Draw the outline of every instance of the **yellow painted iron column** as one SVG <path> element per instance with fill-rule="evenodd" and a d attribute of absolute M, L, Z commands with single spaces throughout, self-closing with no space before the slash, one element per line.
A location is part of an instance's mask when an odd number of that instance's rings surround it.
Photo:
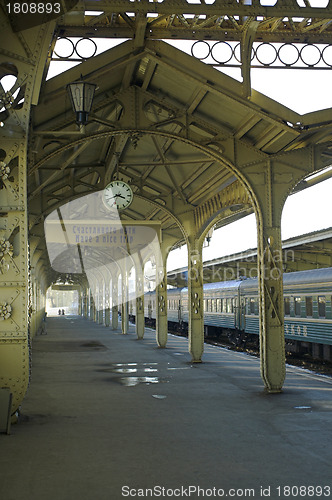
<path fill-rule="evenodd" d="M 267 390 L 271 393 L 281 391 L 285 377 L 285 348 L 284 325 L 283 282 L 281 234 L 280 227 L 270 227 L 263 224 L 258 231 L 258 260 L 259 284 L 260 328 L 260 345 L 261 367 L 261 374 Z"/>
<path fill-rule="evenodd" d="M 118 274 L 112 277 L 112 329 L 115 330 L 118 328 Z"/>
<path fill-rule="evenodd" d="M 144 339 L 144 325 L 145 327 L 144 318 L 144 280 L 143 271 L 142 267 L 140 263 L 136 266 L 136 334 L 138 339 Z"/>
<path fill-rule="evenodd" d="M 92 290 L 90 286 L 89 293 L 89 319 L 93 321 L 94 319 L 94 300 Z"/>
<path fill-rule="evenodd" d="M 255 206 L 257 221 L 258 255 L 257 254 L 260 323 L 260 347 L 261 375 L 268 393 L 276 393 L 281 392 L 285 377 L 285 348 L 284 325 L 283 274 L 283 261 L 281 231 L 281 219 L 283 207 L 287 196 L 301 177 L 305 175 L 305 168 L 312 167 L 308 152 L 299 150 L 291 152 L 281 158 L 266 159 L 259 174 L 255 165 L 248 167 L 246 174 L 251 181 L 251 185 L 256 197 Z"/>
<path fill-rule="evenodd" d="M 166 347 L 168 336 L 167 306 L 167 280 L 166 261 L 167 257 L 166 253 L 161 246 L 161 253 L 160 260 L 157 264 L 156 275 L 156 339 L 158 346 L 162 348 Z"/>
<path fill-rule="evenodd" d="M 24 37 L 20 37 L 20 33 L 14 33 L 4 10 L 0 10 L 0 17 L 0 63 L 3 69 L 2 77 L 6 75 L 17 78 L 10 88 L 6 89 L 5 99 L 2 104 L 6 109 L 0 130 L 0 181 L 2 188 L 0 192 L 1 217 L 0 232 L 0 321 L 1 325 L 0 340 L 0 387 L 12 394 L 11 414 L 15 413 L 22 401 L 28 387 L 30 366 L 29 354 L 30 344 L 29 322 L 32 305 L 29 296 L 29 279 L 27 187 L 27 145 L 31 104 L 37 104 L 39 89 L 51 36 L 49 25 L 38 26 L 24 31 Z M 16 106 L 15 95 L 18 90 L 24 98 L 21 106 Z"/>
<path fill-rule="evenodd" d="M 198 240 L 190 236 L 188 246 L 188 303 L 189 325 L 188 335 L 189 341 L 189 351 L 192 357 L 192 362 L 201 362 L 204 349 L 204 330 L 203 295 L 203 276 L 202 253 L 202 245 Z"/>
<path fill-rule="evenodd" d="M 110 296 L 109 279 L 105 286 L 105 326 L 108 327 L 110 326 Z"/>
<path fill-rule="evenodd" d="M 82 316 L 83 314 L 83 298 L 82 289 L 80 288 L 78 292 L 78 315 Z"/>
<path fill-rule="evenodd" d="M 93 321 L 97 323 L 98 321 L 98 315 L 99 297 L 99 290 L 96 284 L 94 288 L 93 299 Z"/>
<path fill-rule="evenodd" d="M 88 289 L 86 288 L 84 288 L 83 297 L 83 316 L 84 318 L 88 318 Z"/>
<path fill-rule="evenodd" d="M 121 314 L 121 318 L 122 334 L 127 334 L 128 332 L 129 325 L 128 308 L 128 274 L 126 269 L 122 269 L 122 278 L 121 282 L 122 288 L 122 293 Z"/>
<path fill-rule="evenodd" d="M 98 324 L 103 325 L 104 323 L 104 318 L 105 290 L 105 284 L 103 279 L 98 283 L 99 291 L 99 295 L 98 314 Z"/>

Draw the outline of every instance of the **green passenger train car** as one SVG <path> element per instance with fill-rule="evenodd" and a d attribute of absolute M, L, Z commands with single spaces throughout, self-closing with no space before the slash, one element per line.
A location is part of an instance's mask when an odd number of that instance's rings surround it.
<path fill-rule="evenodd" d="M 284 322 L 286 342 L 290 350 L 298 350 L 309 345 L 332 346 L 332 268 L 325 268 L 298 272 L 285 273 L 283 278 L 284 288 Z M 204 325 L 206 332 L 211 330 L 215 333 L 226 331 L 231 336 L 244 339 L 249 337 L 258 339 L 259 331 L 259 317 L 258 284 L 257 279 L 245 279 L 208 284 L 204 284 L 203 293 Z M 168 321 L 174 325 L 186 329 L 188 322 L 188 288 L 168 289 L 167 299 Z M 153 323 L 156 318 L 156 301 L 155 292 L 145 293 L 145 317 Z"/>

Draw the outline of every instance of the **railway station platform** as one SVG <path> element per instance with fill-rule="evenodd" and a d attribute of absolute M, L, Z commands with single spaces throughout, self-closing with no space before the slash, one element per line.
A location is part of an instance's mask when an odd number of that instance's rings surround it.
<path fill-rule="evenodd" d="M 119 500 L 126 498 L 332 498 L 332 379 L 297 368 L 289 367 L 283 393 L 270 395 L 264 392 L 259 371 L 259 360 L 248 355 L 206 345 L 202 364 L 191 364 L 186 339 L 171 335 L 166 349 L 157 348 L 154 331 L 147 329 L 143 340 L 137 340 L 132 324 L 127 335 L 79 317 L 48 318 L 47 335 L 36 336 L 32 343 L 32 375 L 29 390 L 22 404 L 20 422 L 12 426 L 10 435 L 0 434 L 0 498 L 4 500 Z"/>

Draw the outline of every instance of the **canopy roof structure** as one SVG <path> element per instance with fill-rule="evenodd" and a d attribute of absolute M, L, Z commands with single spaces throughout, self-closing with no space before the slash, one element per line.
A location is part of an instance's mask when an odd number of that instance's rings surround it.
<path fill-rule="evenodd" d="M 228 163 L 234 163 L 234 146 L 238 141 L 245 146 L 248 156 L 258 154 L 264 158 L 327 140 L 331 136 L 332 130 L 324 125 L 331 119 L 331 109 L 302 116 L 253 90 L 250 100 L 243 96 L 243 87 L 241 83 L 161 41 L 148 41 L 139 49 L 133 41 L 127 41 L 44 83 L 41 89 L 38 106 L 33 107 L 30 140 L 30 160 L 28 168 L 28 195 L 30 210 L 30 230 L 32 236 L 42 237 L 45 217 L 68 201 L 103 189 L 115 176 L 129 182 L 134 192 L 134 200 L 131 206 L 122 213 L 123 220 L 160 220 L 164 234 L 170 235 L 174 244 L 182 244 L 184 239 L 176 220 L 176 212 L 193 212 L 198 220 L 202 211 L 218 197 L 222 199 L 222 217 L 229 221 L 252 210 L 249 196 L 239 184 Z M 67 83 L 80 79 L 81 74 L 85 80 L 97 85 L 93 106 L 85 129 L 79 131 L 66 88 Z"/>

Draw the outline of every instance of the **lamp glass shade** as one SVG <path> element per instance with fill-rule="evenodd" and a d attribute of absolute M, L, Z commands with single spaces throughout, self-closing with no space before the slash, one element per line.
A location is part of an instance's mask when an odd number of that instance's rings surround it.
<path fill-rule="evenodd" d="M 96 85 L 82 81 L 77 81 L 67 85 L 67 89 L 72 103 L 73 108 L 76 113 L 76 120 L 78 123 L 85 124 L 87 123 L 88 114 L 91 109 Z"/>

